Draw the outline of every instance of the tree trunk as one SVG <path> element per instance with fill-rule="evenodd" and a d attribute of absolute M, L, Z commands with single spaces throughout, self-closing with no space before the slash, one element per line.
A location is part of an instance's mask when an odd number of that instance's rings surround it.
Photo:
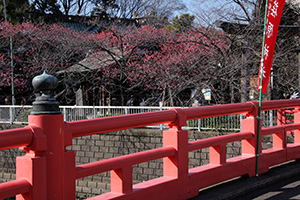
<path fill-rule="evenodd" d="M 249 86 L 250 88 L 249 79 L 249 70 L 247 62 L 247 51 L 245 54 L 243 51 L 242 58 L 241 76 L 241 102 L 247 102 L 249 99 Z"/>
<path fill-rule="evenodd" d="M 298 86 L 300 89 L 300 51 L 298 54 Z"/>
<path fill-rule="evenodd" d="M 166 94 L 165 90 L 166 92 L 166 87 L 164 87 L 163 92 L 162 103 L 164 107 L 165 105 L 164 103 L 165 99 L 165 92 Z"/>
<path fill-rule="evenodd" d="M 173 99 L 172 92 L 170 87 L 168 87 L 168 89 L 170 100 L 170 106 L 173 107 L 174 105 Z"/>
<path fill-rule="evenodd" d="M 121 102 L 122 107 L 123 106 L 125 106 L 125 103 L 124 92 L 121 86 L 120 90 Z"/>

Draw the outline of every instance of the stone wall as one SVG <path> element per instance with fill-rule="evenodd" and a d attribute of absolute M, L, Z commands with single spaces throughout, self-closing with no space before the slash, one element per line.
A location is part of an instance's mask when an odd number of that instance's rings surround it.
<path fill-rule="evenodd" d="M 147 150 L 162 147 L 162 131 L 150 129 L 132 129 L 128 130 L 120 131 L 115 132 L 76 138 L 73 139 L 73 145 L 67 148 L 76 151 L 76 165 L 83 164 L 105 159 L 133 153 Z M 110 191 L 110 176 L 109 171 L 105 173 L 83 178 L 76 181 L 77 199 L 83 199 Z M 162 176 L 163 174 L 163 166 L 162 159 L 152 161 L 133 166 L 133 182 L 134 184 Z M 0 173 L 0 181 L 6 181 L 15 179 L 15 156 L 25 154 L 17 149 L 0 151 L 0 166 L 2 170 Z M 190 168 L 209 163 L 209 149 L 203 149 L 189 153 L 189 166 Z M 241 141 L 227 144 L 227 158 L 237 156 L 241 154 Z M 222 133 L 189 132 L 189 140 L 194 140 L 221 135 Z M 264 144 L 270 146 L 271 144 L 269 137 L 266 137 Z"/>

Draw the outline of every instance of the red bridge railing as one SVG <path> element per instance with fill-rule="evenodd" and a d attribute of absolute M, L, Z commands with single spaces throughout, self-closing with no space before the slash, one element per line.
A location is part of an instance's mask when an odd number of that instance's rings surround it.
<path fill-rule="evenodd" d="M 16 195 L 17 199 L 36 200 L 66 200 L 75 199 L 75 181 L 80 178 L 109 171 L 111 175 L 111 192 L 90 198 L 90 200 L 125 199 L 186 199 L 197 195 L 199 189 L 236 177 L 245 175 L 254 176 L 256 163 L 255 155 L 257 139 L 261 141 L 262 136 L 273 135 L 273 147 L 263 151 L 260 144 L 259 165 L 259 174 L 267 172 L 270 166 L 300 158 L 300 100 L 280 100 L 276 101 L 266 101 L 262 103 L 262 110 L 280 110 L 294 107 L 294 119 L 292 124 L 281 123 L 277 126 L 262 129 L 260 138 L 257 138 L 258 123 L 258 102 L 253 102 L 180 109 L 111 117 L 71 122 L 64 122 L 61 114 L 29 115 L 29 125 L 24 128 L 0 131 L 0 150 L 19 147 L 26 151 L 26 156 L 17 157 L 16 164 L 16 180 L 0 184 L 0 199 Z M 163 131 L 163 147 L 113 158 L 76 166 L 75 161 L 75 151 L 67 151 L 66 147 L 72 145 L 72 138 L 94 134 L 99 134 L 107 132 L 158 124 L 167 124 L 171 129 Z M 186 120 L 243 113 L 247 117 L 242 120 L 242 132 L 188 142 L 188 131 L 180 129 L 186 125 Z M 155 179 L 133 185 L 132 174 L 132 166 L 141 163 L 163 158 L 163 176 Z M 197 150 L 209 147 L 210 162 L 208 164 L 189 169 L 188 164 L 188 152 Z M 241 155 L 233 158 L 226 158 L 226 144 L 241 140 Z M 294 143 L 287 145 L 287 134 L 292 131 L 294 135 Z"/>

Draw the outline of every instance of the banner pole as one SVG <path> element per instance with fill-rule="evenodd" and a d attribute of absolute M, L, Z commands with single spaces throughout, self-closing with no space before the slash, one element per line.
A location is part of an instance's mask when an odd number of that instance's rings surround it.
<path fill-rule="evenodd" d="M 264 23 L 263 42 L 262 55 L 260 73 L 261 73 L 259 91 L 259 102 L 258 121 L 258 125 L 257 136 L 256 155 L 256 176 L 258 176 L 259 163 L 260 145 L 260 141 L 261 123 L 261 112 L 262 98 L 262 94 L 263 76 L 264 65 L 265 47 L 265 40 L 266 32 L 267 16 L 268 4 L 268 0 L 266 0 L 265 10 Z"/>

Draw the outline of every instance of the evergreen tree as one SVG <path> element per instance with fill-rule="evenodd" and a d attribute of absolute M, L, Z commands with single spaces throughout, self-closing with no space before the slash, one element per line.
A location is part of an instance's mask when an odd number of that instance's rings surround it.
<path fill-rule="evenodd" d="M 92 15 L 98 15 L 100 14 L 104 16 L 107 15 L 109 15 L 110 11 L 110 10 L 117 9 L 118 7 L 117 3 L 116 5 L 116 0 L 94 0 L 93 3 L 95 7 L 93 10 Z"/>
<path fill-rule="evenodd" d="M 166 27 L 167 29 L 179 32 L 183 32 L 188 30 L 193 26 L 193 22 L 195 18 L 195 16 L 187 13 L 186 14 L 182 14 L 180 17 L 176 16 L 176 17 L 172 19 L 172 25 L 170 25 Z"/>
<path fill-rule="evenodd" d="M 34 0 L 32 4 L 31 5 L 31 16 L 33 21 L 38 20 L 52 21 L 55 18 L 63 14 L 62 13 L 60 10 L 60 6 L 57 2 L 57 0 Z M 50 14 L 53 15 L 50 17 L 46 16 Z"/>
<path fill-rule="evenodd" d="M 16 23 L 20 23 L 26 21 L 29 17 L 29 4 L 28 0 L 7 0 L 5 1 L 6 7 L 6 13 L 7 21 L 8 21 L 15 24 Z M 0 1 L 0 19 L 4 19 L 4 6 L 3 1 Z"/>

